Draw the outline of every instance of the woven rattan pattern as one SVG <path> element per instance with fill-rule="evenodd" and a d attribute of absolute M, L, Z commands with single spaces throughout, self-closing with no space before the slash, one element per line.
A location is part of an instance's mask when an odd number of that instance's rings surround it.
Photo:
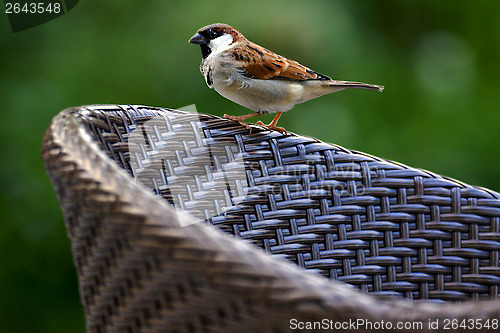
<path fill-rule="evenodd" d="M 451 301 L 497 299 L 500 294 L 500 195 L 493 191 L 475 187 L 428 172 L 322 142 L 312 138 L 294 135 L 285 136 L 253 126 L 251 132 L 235 123 L 214 116 L 140 106 L 97 106 L 87 108 L 81 113 L 88 130 L 107 154 L 156 193 L 180 207 L 228 232 L 262 247 L 270 253 L 286 258 L 305 268 L 353 285 L 364 291 L 381 295 L 396 295 L 411 299 L 429 299 Z M 214 181 L 225 166 L 234 164 L 243 161 L 245 180 L 233 186 Z"/>

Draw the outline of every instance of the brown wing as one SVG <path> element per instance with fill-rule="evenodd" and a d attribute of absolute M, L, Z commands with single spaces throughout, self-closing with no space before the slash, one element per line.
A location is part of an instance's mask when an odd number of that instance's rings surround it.
<path fill-rule="evenodd" d="M 241 67 L 248 75 L 258 79 L 277 79 L 284 78 L 292 80 L 307 80 L 316 79 L 329 80 L 330 78 L 317 73 L 295 61 L 286 58 L 261 47 L 258 45 L 248 41 L 234 49 L 232 54 L 235 60 L 245 63 Z"/>

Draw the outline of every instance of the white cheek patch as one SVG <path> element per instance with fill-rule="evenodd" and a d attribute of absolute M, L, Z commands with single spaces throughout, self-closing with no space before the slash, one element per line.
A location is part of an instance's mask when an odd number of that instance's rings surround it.
<path fill-rule="evenodd" d="M 210 41 L 209 45 L 212 52 L 212 54 L 221 52 L 229 48 L 233 41 L 233 39 L 231 35 L 227 34 L 224 34 Z"/>

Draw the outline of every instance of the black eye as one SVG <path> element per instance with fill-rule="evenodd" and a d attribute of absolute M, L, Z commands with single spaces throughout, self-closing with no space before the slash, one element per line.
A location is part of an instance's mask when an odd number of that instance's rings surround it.
<path fill-rule="evenodd" d="M 219 34 L 215 31 L 213 30 L 209 30 L 208 33 L 208 37 L 211 39 L 216 39 L 214 38 L 218 37 Z"/>

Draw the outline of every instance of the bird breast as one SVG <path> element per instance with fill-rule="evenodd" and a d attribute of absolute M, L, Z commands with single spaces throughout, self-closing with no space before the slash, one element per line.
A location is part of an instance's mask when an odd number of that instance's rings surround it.
<path fill-rule="evenodd" d="M 260 113 L 270 113 L 287 111 L 300 102 L 304 93 L 304 86 L 299 82 L 292 82 L 284 80 L 262 80 L 249 77 L 245 73 L 242 68 L 238 68 L 234 61 L 228 57 L 220 55 L 213 57 L 209 56 L 202 63 L 201 70 L 208 84 L 213 88 L 221 95 L 228 99 L 245 107 Z"/>

